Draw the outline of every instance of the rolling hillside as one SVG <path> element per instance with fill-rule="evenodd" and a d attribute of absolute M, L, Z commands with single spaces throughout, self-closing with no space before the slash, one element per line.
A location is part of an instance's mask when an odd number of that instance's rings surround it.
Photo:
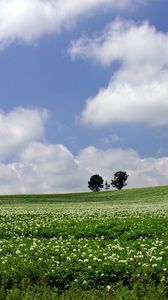
<path fill-rule="evenodd" d="M 16 300 L 31 299 L 65 299 L 69 300 L 92 299 L 126 300 L 149 299 L 168 299 L 168 186 L 159 187 L 92 193 L 87 193 L 52 195 L 28 195 L 0 196 L 0 299 Z"/>

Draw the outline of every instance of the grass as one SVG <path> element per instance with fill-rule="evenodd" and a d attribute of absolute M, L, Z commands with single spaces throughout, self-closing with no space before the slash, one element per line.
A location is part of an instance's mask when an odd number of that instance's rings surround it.
<path fill-rule="evenodd" d="M 43 203 L 47 202 L 73 202 L 71 203 L 78 202 L 88 202 L 97 201 L 95 202 L 104 201 L 112 201 L 118 204 L 118 200 L 125 203 L 132 202 L 138 203 L 137 202 L 145 203 L 151 201 L 152 203 L 156 201 L 161 201 L 160 196 L 162 197 L 167 196 L 168 190 L 168 186 L 161 186 L 159 187 L 137 188 L 118 191 L 117 190 L 109 191 L 104 191 L 97 193 L 92 192 L 63 194 L 56 194 L 30 195 L 32 194 L 26 195 L 0 195 L 0 203 L 2 203 L 23 202 Z"/>
<path fill-rule="evenodd" d="M 150 299 L 168 299 L 168 186 L 93 193 L 86 193 L 51 195 L 28 195 L 0 196 L 0 299 L 103 299 L 123 300 Z"/>

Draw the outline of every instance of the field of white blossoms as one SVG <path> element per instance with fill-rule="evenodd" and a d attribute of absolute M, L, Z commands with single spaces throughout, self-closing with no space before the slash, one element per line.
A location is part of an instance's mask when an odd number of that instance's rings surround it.
<path fill-rule="evenodd" d="M 12 196 L 0 197 L 0 299 L 160 299 L 168 299 L 168 187 L 153 188 L 106 192 L 64 195 L 24 196 Z"/>

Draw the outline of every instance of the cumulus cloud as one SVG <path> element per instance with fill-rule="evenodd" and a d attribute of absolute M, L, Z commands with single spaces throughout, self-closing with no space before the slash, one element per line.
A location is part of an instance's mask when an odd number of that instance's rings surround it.
<path fill-rule="evenodd" d="M 79 154 L 75 157 L 64 145 L 55 145 L 43 144 L 39 142 L 33 142 L 28 145 L 28 147 L 21 151 L 18 161 L 8 164 L 0 164 L 0 193 L 3 194 L 30 193 L 51 193 L 74 192 L 88 191 L 87 183 L 91 175 L 99 173 L 105 180 L 110 181 L 116 171 L 121 170 L 127 171 L 129 175 L 128 187 L 136 187 L 151 186 L 167 184 L 168 171 L 168 157 L 156 158 L 140 158 L 137 152 L 132 149 L 111 149 L 104 151 L 91 146 L 81 150 Z"/>
<path fill-rule="evenodd" d="M 16 173 L 18 178 L 22 178 L 22 186 L 26 194 L 27 193 L 47 193 L 77 191 L 81 190 L 84 186 L 83 183 L 87 180 L 85 176 L 88 176 L 87 171 L 83 172 L 78 165 L 74 156 L 66 147 L 62 145 L 46 144 L 38 142 L 32 142 L 20 152 L 20 156 L 18 161 L 11 164 L 11 166 Z"/>
<path fill-rule="evenodd" d="M 98 149 L 92 146 L 83 149 L 76 155 L 69 151 L 64 145 L 47 143 L 44 132 L 45 130 L 45 121 L 48 113 L 44 110 L 38 109 L 31 109 L 17 108 L 7 113 L 1 113 L 0 132 L 0 136 L 2 141 L 0 155 L 0 194 L 47 193 L 76 192 L 88 190 L 87 183 L 91 175 L 98 173 L 106 180 L 110 180 L 115 172 L 119 170 L 127 171 L 129 175 L 129 183 L 128 187 L 149 186 L 167 184 L 168 171 L 168 157 L 154 158 L 141 158 L 135 150 L 131 149 L 110 148 L 107 150 Z M 7 153 L 7 159 L 4 158 Z"/>
<path fill-rule="evenodd" d="M 133 66 L 141 64 L 154 64 L 160 68 L 166 64 L 167 64 L 168 56 L 167 50 L 168 46 L 168 36 L 166 33 L 158 32 L 154 26 L 152 26 L 146 21 L 142 23 L 136 23 L 132 21 L 117 18 L 115 21 L 107 25 L 105 29 L 101 34 L 97 35 L 92 38 L 82 37 L 78 41 L 73 41 L 70 49 L 70 53 L 73 58 L 79 57 L 80 58 L 93 59 L 103 65 L 109 65 L 116 60 L 120 61 L 124 64 Z M 159 58 L 158 53 L 162 54 Z"/>
<path fill-rule="evenodd" d="M 121 66 L 118 69 L 113 75 L 111 80 L 107 88 L 101 89 L 95 97 L 89 98 L 86 102 L 86 106 L 81 116 L 81 122 L 97 126 L 107 125 L 111 123 L 124 122 L 140 122 L 153 125 L 163 125 L 168 123 L 168 103 L 167 99 L 168 89 L 168 34 L 160 32 L 146 22 L 139 24 L 132 22 L 119 19 L 106 27 L 105 31 L 101 34 L 92 38 L 83 37 L 76 41 L 73 41 L 69 51 L 72 58 L 92 59 L 104 66 L 108 66 L 117 60 Z"/>
<path fill-rule="evenodd" d="M 25 109 L 20 107 L 6 113 L 0 110 L 0 141 L 1 139 L 0 148 L 0 161 L 12 156 L 17 155 L 17 151 L 22 147 L 29 142 L 33 140 L 40 140 L 44 139 L 44 125 L 49 113 L 44 109 Z"/>
<path fill-rule="evenodd" d="M 101 10 L 112 9 L 124 9 L 134 5 L 144 4 L 147 0 L 117 0 L 119 1 L 111 0 L 81 0 L 83 1 L 75 0 L 4 0 L 0 0 L 0 50 L 7 46 L 14 41 L 27 43 L 31 43 L 39 39 L 44 35 L 51 33 L 58 33 L 63 28 L 69 28 L 73 26 L 81 16 L 87 15 L 101 9 Z"/>
<path fill-rule="evenodd" d="M 63 145 L 48 144 L 45 138 L 45 123 L 48 116 L 48 110 L 38 108 L 34 109 L 27 109 L 20 107 L 6 113 L 1 111 L 0 116 L 0 137 L 1 141 L 0 148 L 0 194 L 25 193 L 51 193 L 57 192 L 82 190 L 83 180 L 87 182 L 88 176 L 88 172 L 81 170 L 79 165 L 72 153 Z"/>
<path fill-rule="evenodd" d="M 13 168 L 12 165 L 8 164 L 0 163 L 0 194 L 13 194 L 24 193 L 25 191 L 24 187 L 22 183 L 22 179 Z"/>
<path fill-rule="evenodd" d="M 128 172 L 129 176 L 129 181 L 128 187 L 138 187 L 149 186 L 162 185 L 167 184 L 168 171 L 166 171 L 168 166 L 168 157 L 154 158 L 141 158 L 138 154 L 134 149 L 125 149 L 117 148 L 115 149 L 101 150 L 91 146 L 81 151 L 78 157 L 80 164 L 82 168 L 86 168 L 92 174 L 96 173 L 100 173 L 104 179 L 110 180 L 115 172 L 119 170 L 123 170 Z"/>

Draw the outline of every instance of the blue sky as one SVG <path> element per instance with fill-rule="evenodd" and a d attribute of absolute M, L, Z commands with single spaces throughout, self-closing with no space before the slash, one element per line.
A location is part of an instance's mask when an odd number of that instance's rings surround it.
<path fill-rule="evenodd" d="M 42 1 L 14 0 L 6 1 L 0 0 L 0 135 L 2 143 L 0 147 L 0 165 L 1 173 L 0 193 L 24 193 L 63 192 L 87 190 L 87 181 L 92 174 L 99 173 L 106 179 L 110 181 L 115 171 L 122 168 L 129 173 L 129 187 L 167 184 L 168 172 L 164 170 L 168 164 L 168 98 L 166 98 L 168 75 L 168 25 L 167 18 L 168 4 L 166 0 L 154 0 L 138 1 L 120 0 L 117 5 L 114 0 L 89 0 L 81 2 L 80 8 L 77 0 L 50 0 Z M 64 180 L 70 181 L 67 185 Z"/>

